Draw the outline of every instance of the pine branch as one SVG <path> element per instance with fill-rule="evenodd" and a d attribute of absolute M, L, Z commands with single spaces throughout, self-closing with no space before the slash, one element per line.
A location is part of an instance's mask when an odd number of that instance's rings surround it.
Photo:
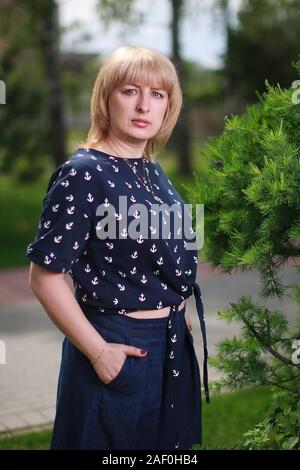
<path fill-rule="evenodd" d="M 271 381 L 267 379 L 265 379 L 266 384 L 273 386 L 274 386 L 281 389 L 286 391 L 293 395 L 297 396 L 295 397 L 300 397 L 300 392 L 296 392 L 292 389 L 288 387 L 286 387 L 282 385 Z"/>
<path fill-rule="evenodd" d="M 243 316 L 243 321 L 247 327 L 248 329 L 252 334 L 258 341 L 260 344 L 264 345 L 264 348 L 268 350 L 271 354 L 282 362 L 289 365 L 293 365 L 294 367 L 294 363 L 289 359 L 285 357 L 277 351 L 270 345 L 265 345 L 265 341 L 258 333 L 248 320 L 244 317 Z"/>

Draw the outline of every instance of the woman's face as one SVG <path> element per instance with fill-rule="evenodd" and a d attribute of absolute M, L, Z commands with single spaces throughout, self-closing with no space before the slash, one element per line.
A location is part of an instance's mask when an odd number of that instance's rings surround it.
<path fill-rule="evenodd" d="M 109 117 L 111 128 L 114 134 L 121 138 L 131 142 L 143 142 L 155 136 L 161 127 L 168 103 L 168 95 L 166 91 L 155 86 L 146 84 L 141 84 L 125 83 L 114 89 L 110 96 L 109 103 Z M 149 122 L 147 124 L 135 120 L 145 120 Z"/>

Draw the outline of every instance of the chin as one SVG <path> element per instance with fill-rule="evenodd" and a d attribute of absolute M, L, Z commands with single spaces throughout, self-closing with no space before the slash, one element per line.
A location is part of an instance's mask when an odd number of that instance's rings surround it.
<path fill-rule="evenodd" d="M 137 137 L 140 138 L 147 139 L 151 138 L 153 133 L 146 132 L 145 130 L 141 129 L 140 130 L 132 132 L 132 131 L 127 134 L 133 137 Z"/>

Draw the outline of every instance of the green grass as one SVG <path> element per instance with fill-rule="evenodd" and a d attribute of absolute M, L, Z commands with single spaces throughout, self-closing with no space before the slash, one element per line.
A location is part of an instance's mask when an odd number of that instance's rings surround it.
<path fill-rule="evenodd" d="M 44 450 L 48 449 L 51 437 L 52 431 L 51 429 L 43 429 L 42 431 L 18 434 L 10 436 L 0 437 L 0 450 Z"/>
<path fill-rule="evenodd" d="M 210 404 L 203 403 L 203 421 L 204 449 L 229 449 L 233 447 L 237 441 L 241 438 L 242 434 L 251 428 L 257 423 L 261 421 L 266 413 L 267 407 L 270 401 L 271 392 L 266 388 L 245 390 L 223 394 L 213 395 Z M 23 449 L 21 450 L 32 449 L 48 449 L 52 431 L 48 429 L 33 433 L 20 434 L 13 436 L 0 437 L 0 450 Z M 199 446 L 194 445 L 193 449 L 199 449 Z"/>
<path fill-rule="evenodd" d="M 0 218 L 1 222 L 0 237 L 0 268 L 9 268 L 27 265 L 28 263 L 25 252 L 27 244 L 33 240 L 37 229 L 38 220 L 42 206 L 42 201 L 47 184 L 45 176 L 36 183 L 28 185 L 15 184 L 7 177 L 2 176 L 0 179 Z"/>
<path fill-rule="evenodd" d="M 269 388 L 260 388 L 258 389 L 246 389 L 235 392 L 220 394 L 215 394 L 212 398 L 211 403 L 203 403 L 203 438 L 204 448 L 211 449 L 219 448 L 220 449 L 230 449 L 241 439 L 242 435 L 263 419 L 267 412 L 270 401 L 271 393 Z"/>

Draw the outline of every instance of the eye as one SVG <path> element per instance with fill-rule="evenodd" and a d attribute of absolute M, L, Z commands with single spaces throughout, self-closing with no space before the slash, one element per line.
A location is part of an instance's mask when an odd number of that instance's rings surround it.
<path fill-rule="evenodd" d="M 128 89 L 124 91 L 126 92 L 125 93 L 129 95 L 133 94 L 131 93 L 127 93 L 133 91 L 138 91 L 135 89 Z"/>
<path fill-rule="evenodd" d="M 128 89 L 123 93 L 130 95 L 134 94 L 130 92 L 139 91 L 136 89 Z M 154 90 L 153 93 L 155 93 L 157 97 L 163 98 L 164 96 L 160 93 Z"/>
<path fill-rule="evenodd" d="M 162 99 L 163 97 L 164 96 L 160 93 L 156 91 L 153 92 L 155 93 L 161 97 Z"/>

